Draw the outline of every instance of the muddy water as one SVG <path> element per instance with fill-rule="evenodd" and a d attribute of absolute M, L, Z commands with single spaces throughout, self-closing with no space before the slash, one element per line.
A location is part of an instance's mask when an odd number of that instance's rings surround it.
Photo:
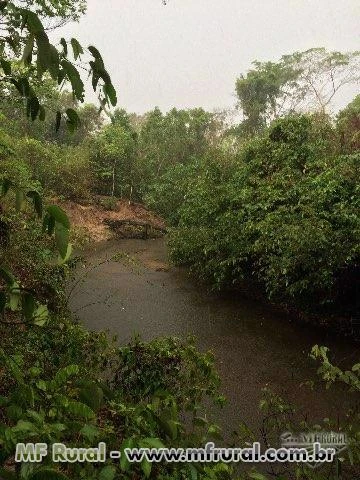
<path fill-rule="evenodd" d="M 350 364 L 355 363 L 359 357 L 360 349 L 347 341 L 329 337 L 323 332 L 315 332 L 310 327 L 298 325 L 289 318 L 273 310 L 269 305 L 243 298 L 237 294 L 222 296 L 212 293 L 205 287 L 190 278 L 185 270 L 167 266 L 167 255 L 164 239 L 144 241 L 140 240 L 128 240 L 105 242 L 87 254 L 88 268 L 80 272 L 84 279 L 73 289 L 70 302 L 71 308 L 88 328 L 96 330 L 108 330 L 113 334 L 117 334 L 120 343 L 126 343 L 135 334 L 140 334 L 143 339 L 150 340 L 158 336 L 175 335 L 183 338 L 190 334 L 195 335 L 200 349 L 213 351 L 222 380 L 222 389 L 228 399 L 228 403 L 218 419 L 226 431 L 233 430 L 240 421 L 246 421 L 252 428 L 259 428 L 261 420 L 258 410 L 258 405 L 262 388 L 268 386 L 297 405 L 300 412 L 315 420 L 342 415 L 348 395 L 342 392 L 338 395 L 319 387 L 312 391 L 298 384 L 315 377 L 316 366 L 308 354 L 313 344 L 327 345 L 332 351 L 336 360 Z M 121 251 L 118 261 L 105 261 Z"/>

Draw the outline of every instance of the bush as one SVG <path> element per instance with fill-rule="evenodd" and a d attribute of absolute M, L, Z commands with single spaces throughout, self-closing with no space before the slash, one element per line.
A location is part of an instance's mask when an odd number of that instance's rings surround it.
<path fill-rule="evenodd" d="M 55 302 L 56 308 L 47 308 L 56 296 L 63 297 L 65 274 L 71 266 L 54 261 L 54 240 L 51 236 L 43 238 L 41 226 L 33 218 L 32 214 L 9 208 L 4 215 L 10 228 L 10 242 L 2 250 L 2 267 L 0 271 L 0 289 L 1 311 L 0 333 L 2 340 L 0 351 L 0 476 L 6 478 L 32 480 L 39 478 L 62 479 L 86 478 L 90 480 L 147 478 L 151 477 L 171 480 L 187 478 L 195 472 L 200 480 L 219 470 L 219 466 L 198 465 L 196 471 L 191 464 L 173 463 L 152 464 L 146 461 L 136 464 L 127 463 L 124 453 L 120 464 L 114 464 L 109 458 L 103 466 L 96 463 L 76 463 L 56 464 L 50 455 L 40 463 L 13 463 L 17 443 L 45 443 L 49 445 L 60 442 L 70 446 L 93 447 L 96 442 L 105 442 L 108 449 L 122 450 L 127 447 L 194 447 L 219 436 L 219 428 L 208 420 L 203 412 L 207 401 L 212 400 L 221 405 L 224 399 L 218 395 L 219 379 L 214 369 L 213 355 L 198 353 L 193 345 L 176 339 L 164 339 L 147 344 L 137 341 L 119 348 L 102 333 L 91 333 L 75 323 L 67 311 L 66 302 Z M 55 212 L 54 224 L 61 222 L 61 233 L 68 223 L 65 213 L 55 206 L 47 212 Z M 229 479 L 232 468 L 222 464 L 221 470 Z M 55 291 L 46 291 L 44 297 L 41 288 L 44 284 Z M 59 224 L 54 238 L 59 241 Z"/>
<path fill-rule="evenodd" d="M 32 176 L 38 180 L 48 194 L 60 196 L 66 199 L 77 200 L 86 200 L 90 197 L 91 181 L 89 166 L 88 152 L 85 147 L 61 146 L 32 139 L 25 139 L 19 142 L 18 149 L 20 157 L 25 160 L 31 169 Z"/>
<path fill-rule="evenodd" d="M 101 196 L 103 197 L 98 197 L 98 202 L 101 207 L 108 211 L 116 211 L 118 208 L 118 198 L 116 197 L 109 197 Z"/>
<path fill-rule="evenodd" d="M 28 138 L 17 140 L 12 139 L 0 131 L 0 178 L 8 178 L 21 187 L 27 187 L 46 192 L 49 195 L 54 195 L 73 200 L 88 200 L 91 193 L 91 175 L 89 171 L 89 164 L 88 151 L 86 147 L 60 146 Z"/>
<path fill-rule="evenodd" d="M 315 117 L 301 116 L 288 118 L 275 122 L 264 136 L 255 138 L 248 143 L 237 160 L 227 169 L 221 168 L 216 161 L 193 181 L 179 212 L 179 227 L 172 231 L 170 238 L 171 255 L 175 262 L 190 265 L 197 273 L 220 287 L 246 280 L 254 280 L 264 287 L 268 295 L 282 301 L 299 304 L 303 307 L 340 303 L 348 295 L 341 284 L 345 271 L 359 270 L 359 188 L 358 184 L 360 155 L 340 156 L 334 140 L 335 133 L 329 122 Z M 350 305 L 341 305 L 348 313 L 355 308 L 355 296 L 351 295 Z"/>
<path fill-rule="evenodd" d="M 1 333 L 6 340 L 4 349 L 0 349 L 0 414 L 2 421 L 0 436 L 2 447 L 0 457 L 0 473 L 5 476 L 9 475 L 8 463 L 13 458 L 16 443 L 41 442 L 49 444 L 56 442 L 89 447 L 101 441 L 106 443 L 108 449 L 123 449 L 127 447 L 195 447 L 217 437 L 219 429 L 202 416 L 203 403 L 208 395 L 221 403 L 223 398 L 217 396 L 218 378 L 213 369 L 213 358 L 207 354 L 199 354 L 193 346 L 174 339 L 164 339 L 148 344 L 136 341 L 121 349 L 110 343 L 104 334 L 89 333 L 66 317 L 54 317 L 46 328 L 38 330 L 17 328 L 10 331 L 2 325 Z M 194 468 L 189 464 L 162 463 L 156 464 L 129 464 L 123 461 L 118 465 L 108 461 L 100 468 L 95 464 L 66 463 L 61 466 L 63 478 L 86 478 L 95 480 L 105 478 L 143 478 L 147 477 L 180 480 L 189 476 Z M 36 478 L 47 473 L 46 478 L 60 478 L 50 457 L 38 465 L 17 464 L 14 478 Z M 216 470 L 220 466 L 198 466 L 198 479 L 208 479 L 206 471 Z M 226 467 L 226 478 L 230 478 L 231 467 Z M 187 418 L 192 418 L 191 431 Z"/>

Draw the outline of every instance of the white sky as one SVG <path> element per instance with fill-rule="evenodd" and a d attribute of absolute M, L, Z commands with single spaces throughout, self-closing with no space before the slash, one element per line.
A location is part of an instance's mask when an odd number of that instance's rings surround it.
<path fill-rule="evenodd" d="M 119 105 L 133 112 L 142 113 L 158 105 L 164 111 L 172 107 L 185 108 L 201 106 L 207 109 L 233 107 L 235 103 L 234 88 L 236 77 L 248 70 L 253 60 L 276 60 L 284 54 L 315 47 L 323 46 L 330 50 L 348 51 L 360 49 L 360 0 L 170 0 L 165 7 L 160 0 L 88 0 L 88 12 L 78 25 L 68 25 L 59 34 L 68 38 L 74 36 L 85 46 L 93 44 L 100 50 L 118 93 Z M 356 89 L 344 91 L 338 101 L 338 106 L 345 105 L 355 95 Z"/>

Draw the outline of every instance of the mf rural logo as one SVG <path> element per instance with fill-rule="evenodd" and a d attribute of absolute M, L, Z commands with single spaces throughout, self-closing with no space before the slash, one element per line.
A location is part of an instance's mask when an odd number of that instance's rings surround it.
<path fill-rule="evenodd" d="M 327 450 L 332 448 L 337 456 L 348 447 L 348 442 L 346 434 L 337 432 L 310 432 L 294 434 L 290 432 L 285 432 L 280 437 L 282 448 L 293 448 L 304 449 L 315 459 L 315 445 L 320 444 L 321 448 Z M 324 464 L 320 461 L 307 461 L 307 465 L 312 468 L 316 468 Z"/>

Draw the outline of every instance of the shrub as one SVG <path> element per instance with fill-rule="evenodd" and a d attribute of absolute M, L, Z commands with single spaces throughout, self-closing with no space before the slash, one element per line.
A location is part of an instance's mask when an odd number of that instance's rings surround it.
<path fill-rule="evenodd" d="M 225 169 L 215 161 L 194 180 L 179 210 L 179 227 L 172 231 L 170 238 L 171 255 L 175 262 L 190 265 L 197 273 L 221 287 L 245 280 L 254 280 L 264 287 L 268 295 L 287 302 L 299 304 L 303 307 L 341 303 L 344 297 L 350 298 L 343 290 L 349 288 L 341 284 L 345 272 L 359 268 L 359 188 L 358 183 L 360 155 L 339 156 L 331 125 L 315 117 L 299 116 L 276 121 L 264 136 L 254 138 L 244 148 L 239 159 Z M 351 295 L 350 305 L 342 306 L 348 312 L 355 308 L 355 295 Z"/>

